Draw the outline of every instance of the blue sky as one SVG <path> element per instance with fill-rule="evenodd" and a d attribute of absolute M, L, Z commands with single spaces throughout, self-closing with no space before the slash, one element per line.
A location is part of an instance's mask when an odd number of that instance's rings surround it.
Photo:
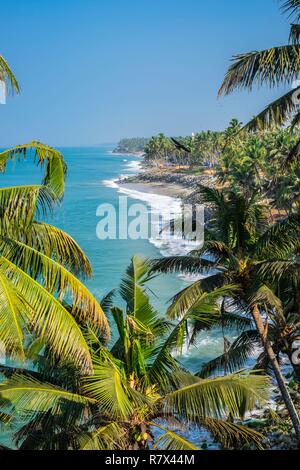
<path fill-rule="evenodd" d="M 7 146 L 36 139 L 58 146 L 92 145 L 107 142 L 115 142 L 125 136 L 149 136 L 162 131 L 169 135 L 184 135 L 200 130 L 224 128 L 233 116 L 246 121 L 282 91 L 264 89 L 254 93 L 242 92 L 218 101 L 217 91 L 232 55 L 286 43 L 289 31 L 289 20 L 280 13 L 278 0 L 45 0 L 18 0 L 8 1 L 0 0 L 1 14 L 1 31 L 0 52 L 10 63 L 21 84 L 22 95 L 9 99 L 5 106 L 0 105 L 0 146 Z"/>

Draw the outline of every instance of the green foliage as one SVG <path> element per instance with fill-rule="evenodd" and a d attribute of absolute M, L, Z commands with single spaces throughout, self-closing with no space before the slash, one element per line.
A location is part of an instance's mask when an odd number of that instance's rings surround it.
<path fill-rule="evenodd" d="M 144 152 L 145 147 L 150 139 L 139 137 L 135 137 L 137 138 L 124 138 L 119 141 L 117 149 L 114 151 L 118 152 L 117 151 L 125 153 L 129 153 Z"/>
<path fill-rule="evenodd" d="M 87 373 L 74 367 L 74 362 L 61 361 L 59 356 L 52 367 L 53 356 L 50 349 L 42 356 L 30 349 L 35 357 L 36 370 L 11 371 L 10 367 L 2 366 L 1 371 L 7 378 L 0 388 L 0 402 L 4 413 L 9 412 L 10 419 L 25 418 L 30 420 L 16 433 L 16 440 L 22 449 L 59 449 L 68 448 L 88 450 L 115 449 L 146 449 L 155 448 L 196 450 L 197 446 L 189 441 L 176 429 L 180 426 L 209 429 L 218 440 L 228 446 L 232 445 L 239 437 L 249 444 L 261 449 L 258 433 L 238 424 L 226 424 L 226 418 L 229 414 L 234 421 L 242 418 L 246 411 L 265 401 L 268 396 L 268 381 L 264 376 L 253 373 L 242 372 L 215 379 L 202 379 L 184 370 L 172 353 L 180 335 L 180 326 L 161 318 L 150 304 L 146 289 L 146 283 L 149 278 L 150 263 L 134 256 L 119 289 L 127 305 L 124 311 L 117 307 L 112 307 L 112 315 L 116 324 L 118 336 L 114 345 L 109 349 L 103 345 L 101 337 L 95 349 L 97 334 L 90 326 L 86 339 L 90 347 L 93 360 L 93 373 Z M 197 321 L 201 315 L 209 322 L 209 315 L 216 310 L 218 300 L 225 290 L 199 298 L 197 309 Z M 156 436 L 155 428 L 164 431 Z M 43 440 L 37 437 L 43 429 Z"/>
<path fill-rule="evenodd" d="M 4 81 L 6 85 L 9 92 L 14 93 L 14 92 L 19 93 L 20 91 L 20 87 L 18 82 L 14 74 L 5 59 L 0 55 L 0 80 Z"/>
<path fill-rule="evenodd" d="M 18 161 L 32 157 L 36 165 L 45 169 L 42 184 L 0 188 L 0 340 L 4 345 L 9 356 L 24 360 L 26 347 L 29 341 L 40 340 L 41 348 L 45 347 L 66 361 L 72 358 L 79 368 L 91 371 L 92 361 L 88 346 L 79 324 L 90 324 L 105 337 L 109 337 L 109 328 L 107 319 L 99 303 L 77 277 L 90 277 L 92 272 L 90 262 L 79 246 L 68 234 L 57 228 L 42 222 L 41 218 L 52 214 L 53 207 L 63 199 L 67 167 L 61 152 L 38 141 L 33 141 L 27 144 L 19 145 L 0 153 L 0 171 L 5 173 L 8 160 Z M 14 91 L 19 91 L 18 83 L 4 59 L 0 56 L 0 79 L 4 80 Z"/>

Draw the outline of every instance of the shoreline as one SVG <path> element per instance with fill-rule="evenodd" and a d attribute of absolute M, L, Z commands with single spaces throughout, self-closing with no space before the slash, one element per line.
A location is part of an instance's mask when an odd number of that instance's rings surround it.
<path fill-rule="evenodd" d="M 136 157 L 140 158 L 144 158 L 144 152 L 118 152 L 113 150 L 110 152 L 112 155 L 119 156 Z"/>
<path fill-rule="evenodd" d="M 160 196 L 165 196 L 177 199 L 184 199 L 190 195 L 191 191 L 183 186 L 178 184 L 172 184 L 161 182 L 131 182 L 124 180 L 116 182 L 121 190 L 124 189 L 131 191 L 135 191 L 150 194 L 154 194 Z"/>
<path fill-rule="evenodd" d="M 186 203 L 200 203 L 198 191 L 200 185 L 211 187 L 216 187 L 218 183 L 215 174 L 208 169 L 204 168 L 202 172 L 194 173 L 188 170 L 184 171 L 177 168 L 164 168 L 150 167 L 143 165 L 143 159 L 139 164 L 139 171 L 134 174 L 126 176 L 121 175 L 116 182 L 120 188 L 148 193 L 180 199 Z"/>
<path fill-rule="evenodd" d="M 209 183 L 210 186 L 216 186 L 216 180 L 213 174 L 209 174 L 199 175 L 194 177 L 183 175 L 178 172 L 163 170 L 157 170 L 156 168 L 146 169 L 142 169 L 142 162 L 138 164 L 141 171 L 132 176 L 120 177 L 116 182 L 119 191 L 141 193 L 141 200 L 143 200 L 142 194 L 168 197 L 178 201 L 192 202 L 195 197 L 196 189 L 199 184 L 205 184 Z M 277 399 L 277 389 L 273 384 L 271 395 L 265 404 L 255 409 L 244 417 L 244 423 L 251 422 L 254 428 L 258 425 L 259 427 L 264 425 L 267 413 L 271 409 L 280 413 L 281 409 Z M 277 450 L 282 449 L 286 444 L 286 435 L 270 430 L 265 441 L 269 440 L 271 450 Z M 284 367 L 285 378 L 290 372 L 290 366 Z M 162 256 L 169 256 L 160 250 Z M 250 359 L 252 360 L 259 354 L 257 353 Z M 180 240 L 177 245 L 180 247 Z M 188 278 L 184 281 L 190 281 Z"/>

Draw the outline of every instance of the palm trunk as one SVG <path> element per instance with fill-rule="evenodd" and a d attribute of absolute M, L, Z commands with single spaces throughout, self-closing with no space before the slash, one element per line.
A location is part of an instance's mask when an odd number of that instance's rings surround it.
<path fill-rule="evenodd" d="M 263 345 L 271 363 L 282 397 L 287 409 L 295 431 L 298 445 L 300 449 L 300 420 L 292 400 L 280 369 L 280 367 L 275 354 L 273 350 L 272 346 L 265 333 L 265 327 L 258 307 L 254 306 L 252 310 L 252 315 L 258 331 L 261 337 Z"/>

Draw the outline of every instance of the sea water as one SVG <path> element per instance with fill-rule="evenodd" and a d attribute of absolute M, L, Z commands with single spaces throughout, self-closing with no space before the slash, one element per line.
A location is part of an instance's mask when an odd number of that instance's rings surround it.
<path fill-rule="evenodd" d="M 128 205 L 135 203 L 139 200 L 151 206 L 152 210 L 159 210 L 164 213 L 164 208 L 173 208 L 175 213 L 180 208 L 180 200 L 171 197 L 146 193 L 119 187 L 117 181 L 120 175 L 132 175 L 140 171 L 141 158 L 130 155 L 117 155 L 112 153 L 113 145 L 84 148 L 60 148 L 68 167 L 64 200 L 56 210 L 52 218 L 46 221 L 68 232 L 78 242 L 90 259 L 93 269 L 93 279 L 86 281 L 86 285 L 99 300 L 109 291 L 118 287 L 123 273 L 130 262 L 132 256 L 136 254 L 143 257 L 152 258 L 175 254 L 186 254 L 190 247 L 185 243 L 166 239 L 162 240 L 144 239 L 132 240 L 113 239 L 101 240 L 97 237 L 96 229 L 99 218 L 96 214 L 98 206 L 102 204 L 111 204 L 118 209 L 119 195 L 128 195 Z M 184 366 L 194 372 L 198 371 L 203 363 L 223 353 L 223 339 L 220 331 L 202 332 L 196 344 L 190 349 L 185 348 L 180 359 Z M 156 308 L 164 315 L 170 299 L 180 290 L 188 285 L 188 280 L 182 276 L 174 275 L 161 275 L 151 281 L 152 300 Z M 6 186 L 36 184 L 40 183 L 42 175 L 42 169 L 35 167 L 32 158 L 28 158 L 25 162 L 9 162 L 5 174 L 0 174 L 0 187 Z"/>
<path fill-rule="evenodd" d="M 171 207 L 176 214 L 180 207 L 180 200 L 166 196 L 146 193 L 125 188 L 120 188 L 117 182 L 120 175 L 132 175 L 140 171 L 141 158 L 130 155 L 126 156 L 112 153 L 113 145 L 85 148 L 60 148 L 68 167 L 66 182 L 65 195 L 62 203 L 57 207 L 53 216 L 48 222 L 66 231 L 78 242 L 90 259 L 93 269 L 93 279 L 86 281 L 86 285 L 99 300 L 109 291 L 118 287 L 122 276 L 132 256 L 136 254 L 143 257 L 152 258 L 177 254 L 186 254 L 191 247 L 183 241 L 171 239 L 153 240 L 142 239 L 134 240 L 113 239 L 101 240 L 97 237 L 96 228 L 100 219 L 96 214 L 98 206 L 102 204 L 110 204 L 118 210 L 119 196 L 128 195 L 128 207 L 139 200 L 145 202 L 145 210 L 158 210 L 162 213 Z M 200 335 L 196 345 L 189 351 L 185 350 L 182 359 L 184 365 L 195 371 L 199 370 L 202 364 L 208 360 L 222 353 L 223 341 L 219 332 L 205 332 Z M 34 184 L 40 183 L 43 171 L 34 167 L 33 158 L 28 157 L 26 161 L 9 163 L 5 174 L 0 174 L 0 187 L 6 186 Z M 166 312 L 170 298 L 180 290 L 188 285 L 188 281 L 185 277 L 174 275 L 160 275 L 151 282 L 151 289 L 155 294 L 151 299 L 162 315 Z"/>

